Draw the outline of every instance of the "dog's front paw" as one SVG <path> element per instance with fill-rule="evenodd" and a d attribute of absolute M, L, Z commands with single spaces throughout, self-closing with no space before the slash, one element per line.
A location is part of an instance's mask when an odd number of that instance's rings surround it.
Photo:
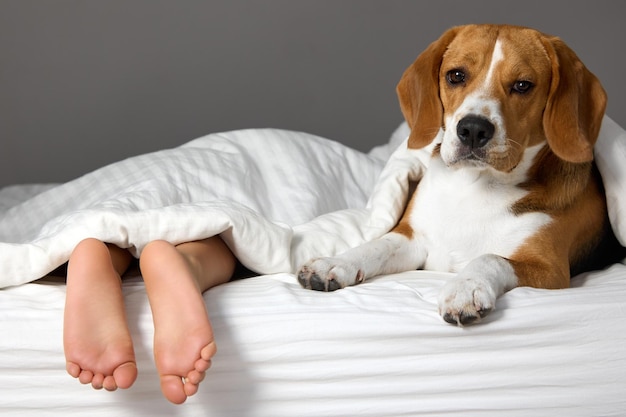
<path fill-rule="evenodd" d="M 439 296 L 438 302 L 440 314 L 446 322 L 461 326 L 471 324 L 479 321 L 494 309 L 497 297 L 495 292 L 488 280 L 484 280 L 473 278 L 458 278 L 447 283 L 443 288 Z"/>
<path fill-rule="evenodd" d="M 299 282 L 304 288 L 329 292 L 362 282 L 364 278 L 364 274 L 356 265 L 337 258 L 318 258 L 310 261 L 303 265 L 297 274 Z"/>

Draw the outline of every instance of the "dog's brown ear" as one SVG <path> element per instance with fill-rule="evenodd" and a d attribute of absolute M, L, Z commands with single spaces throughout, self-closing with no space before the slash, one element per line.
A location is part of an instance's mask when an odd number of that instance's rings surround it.
<path fill-rule="evenodd" d="M 432 141 L 443 124 L 443 110 L 439 93 L 439 72 L 444 52 L 457 34 L 459 27 L 447 31 L 437 40 L 429 45 L 427 49 L 420 54 L 413 64 L 406 69 L 397 86 L 396 90 L 402 112 L 411 130 L 407 147 L 416 149 L 426 146 Z"/>
<path fill-rule="evenodd" d="M 573 51 L 559 38 L 544 36 L 543 42 L 552 63 L 552 79 L 548 98 L 544 112 L 543 125 L 549 146 L 556 155 L 564 160 L 576 163 L 587 162 L 593 160 L 593 148 L 598 136 L 607 101 L 606 94 L 598 79 L 588 70 Z"/>

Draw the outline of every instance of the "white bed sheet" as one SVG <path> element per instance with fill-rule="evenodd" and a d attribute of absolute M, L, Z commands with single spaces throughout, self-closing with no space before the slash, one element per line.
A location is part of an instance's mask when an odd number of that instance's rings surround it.
<path fill-rule="evenodd" d="M 626 265 L 617 265 L 605 271 L 581 275 L 573 280 L 571 289 L 554 291 L 518 287 L 498 300 L 497 309 L 480 325 L 463 328 L 447 325 L 437 314 L 436 295 L 448 274 L 418 271 L 381 277 L 365 284 L 329 294 L 303 290 L 291 274 L 268 275 L 234 282 L 209 290 L 205 295 L 219 350 L 198 394 L 179 407 L 169 404 L 161 395 L 151 353 L 153 330 L 143 285 L 138 279 L 123 284 L 140 372 L 137 382 L 131 389 L 112 393 L 95 391 L 65 375 L 61 336 L 65 286 L 53 283 L 32 283 L 0 291 L 0 416 L 268 416 L 422 416 L 439 415 L 470 416 L 623 416 L 626 409 L 626 307 Z"/>
<path fill-rule="evenodd" d="M 49 280 L 0 289 L 0 416 L 273 416 L 623 416 L 626 409 L 626 313 L 626 265 L 618 264 L 606 270 L 574 277 L 571 289 L 553 291 L 517 287 L 498 300 L 497 309 L 480 325 L 460 328 L 446 324 L 437 314 L 436 296 L 449 274 L 417 271 L 380 277 L 358 286 L 331 293 L 322 293 L 302 289 L 293 275 L 284 271 L 225 284 L 204 293 L 219 350 L 199 393 L 178 407 L 162 398 L 152 358 L 152 319 L 141 278 L 132 276 L 123 285 L 140 374 L 132 389 L 98 393 L 65 374 L 62 336 L 65 285 Z M 612 178 L 609 200 L 614 229 L 624 238 L 623 161 L 626 133 L 607 118 L 599 146 L 603 178 Z M 0 205 L 2 210 L 50 187 L 46 186 L 21 186 L 3 190 Z M 373 158 L 385 159 L 406 133 L 402 126 L 389 144 L 370 153 Z M 4 282 L 24 282 L 23 276 L 3 276 Z"/>

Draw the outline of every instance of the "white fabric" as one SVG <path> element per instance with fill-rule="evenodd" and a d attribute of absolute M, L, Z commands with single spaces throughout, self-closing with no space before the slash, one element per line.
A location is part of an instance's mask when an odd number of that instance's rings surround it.
<path fill-rule="evenodd" d="M 68 183 L 47 189 L 22 202 L 13 188 L 3 190 L 7 200 L 0 221 L 0 287 L 22 284 L 41 277 L 67 260 L 72 250 L 80 240 L 90 236 L 130 249 L 137 255 L 150 240 L 163 239 L 177 243 L 221 234 L 242 263 L 258 273 L 291 272 L 312 256 L 329 255 L 376 237 L 390 229 L 401 214 L 409 177 L 417 179 L 421 168 L 413 153 L 401 145 L 383 173 L 385 147 L 378 150 L 379 157 L 369 156 L 334 142 L 303 133 L 266 129 L 237 131 L 210 135 L 190 142 L 181 147 L 131 158 L 100 169 Z M 370 209 L 365 207 L 371 193 Z M 380 175 L 380 180 L 373 195 L 373 189 Z"/>
<path fill-rule="evenodd" d="M 436 296 L 449 274 L 417 271 L 377 278 L 368 283 L 329 294 L 302 289 L 291 274 L 269 275 L 237 281 L 208 290 L 205 297 L 219 350 L 198 394 L 181 406 L 170 405 L 162 396 L 152 357 L 152 318 L 142 282 L 125 282 L 124 290 L 140 373 L 134 387 L 110 393 L 83 386 L 66 374 L 61 340 L 65 285 L 26 284 L 0 291 L 0 415 L 9 417 L 140 416 L 231 417 L 460 416 L 467 417 L 588 416 L 622 417 L 626 408 L 626 381 L 623 375 L 626 365 L 626 266 L 617 265 L 607 271 L 573 278 L 572 288 L 558 291 L 517 288 L 500 298 L 495 311 L 480 325 L 460 328 L 446 324 L 437 314 Z"/>
<path fill-rule="evenodd" d="M 602 177 L 606 192 L 609 215 L 613 229 L 622 246 L 626 246 L 626 131 L 605 115 L 597 143 L 595 147 L 595 159 Z"/>

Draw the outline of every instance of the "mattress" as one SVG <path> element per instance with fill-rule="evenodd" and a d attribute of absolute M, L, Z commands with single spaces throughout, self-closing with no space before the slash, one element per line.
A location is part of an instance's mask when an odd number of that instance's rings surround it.
<path fill-rule="evenodd" d="M 0 415 L 15 416 L 325 416 L 623 416 L 626 409 L 626 307 L 626 265 L 620 263 L 572 278 L 571 288 L 560 290 L 517 288 L 500 297 L 495 310 L 481 324 L 462 328 L 446 324 L 437 313 L 437 293 L 451 274 L 428 271 L 412 271 L 379 277 L 357 286 L 326 294 L 307 290 L 300 287 L 290 268 L 319 247 L 315 243 L 345 238 L 341 233 L 329 233 L 333 225 L 356 236 L 330 248 L 335 251 L 380 233 L 396 216 L 394 207 L 382 207 L 375 197 L 403 191 L 405 176 L 391 175 L 388 166 L 407 129 L 401 126 L 386 144 L 366 156 L 348 155 L 337 144 L 325 155 L 367 163 L 388 182 L 349 173 L 342 186 L 350 188 L 353 207 L 345 208 L 346 202 L 302 211 L 297 226 L 275 222 L 284 240 L 272 240 L 278 254 L 291 256 L 287 262 L 274 261 L 256 277 L 233 281 L 205 292 L 204 297 L 219 349 L 198 393 L 178 407 L 163 399 L 152 356 L 153 320 L 138 270 L 128 272 L 123 288 L 139 371 L 138 379 L 131 389 L 106 392 L 83 386 L 65 373 L 62 332 L 65 285 L 52 275 L 35 281 L 38 269 L 8 267 L 10 248 L 26 246 L 33 265 L 50 269 L 63 262 L 64 249 L 46 248 L 47 258 L 32 248 L 46 246 L 45 238 L 60 230 L 59 242 L 82 237 L 50 226 L 46 234 L 23 237 L 4 243 L 0 278 L 5 284 L 0 291 Z M 623 238 L 623 159 L 626 142 L 623 130 L 606 118 L 600 159 L 607 188 L 613 228 Z M 57 185 L 23 185 L 0 191 L 0 208 L 5 212 L 56 189 Z M 126 228 L 119 241 L 138 251 L 145 236 L 135 236 Z M 231 230 L 241 226 L 236 222 L 215 225 Z M 232 246 L 247 252 L 236 244 L 242 236 L 232 233 Z M 96 218 L 110 226 L 112 220 L 98 212 Z M 340 215 L 327 217 L 321 213 L 338 208 Z M 67 217 L 56 217 L 52 220 L 67 225 Z M 215 230 L 193 230 L 197 235 Z M 250 262 L 264 263 L 250 255 Z M 79 208 L 69 218 L 76 219 Z"/>

